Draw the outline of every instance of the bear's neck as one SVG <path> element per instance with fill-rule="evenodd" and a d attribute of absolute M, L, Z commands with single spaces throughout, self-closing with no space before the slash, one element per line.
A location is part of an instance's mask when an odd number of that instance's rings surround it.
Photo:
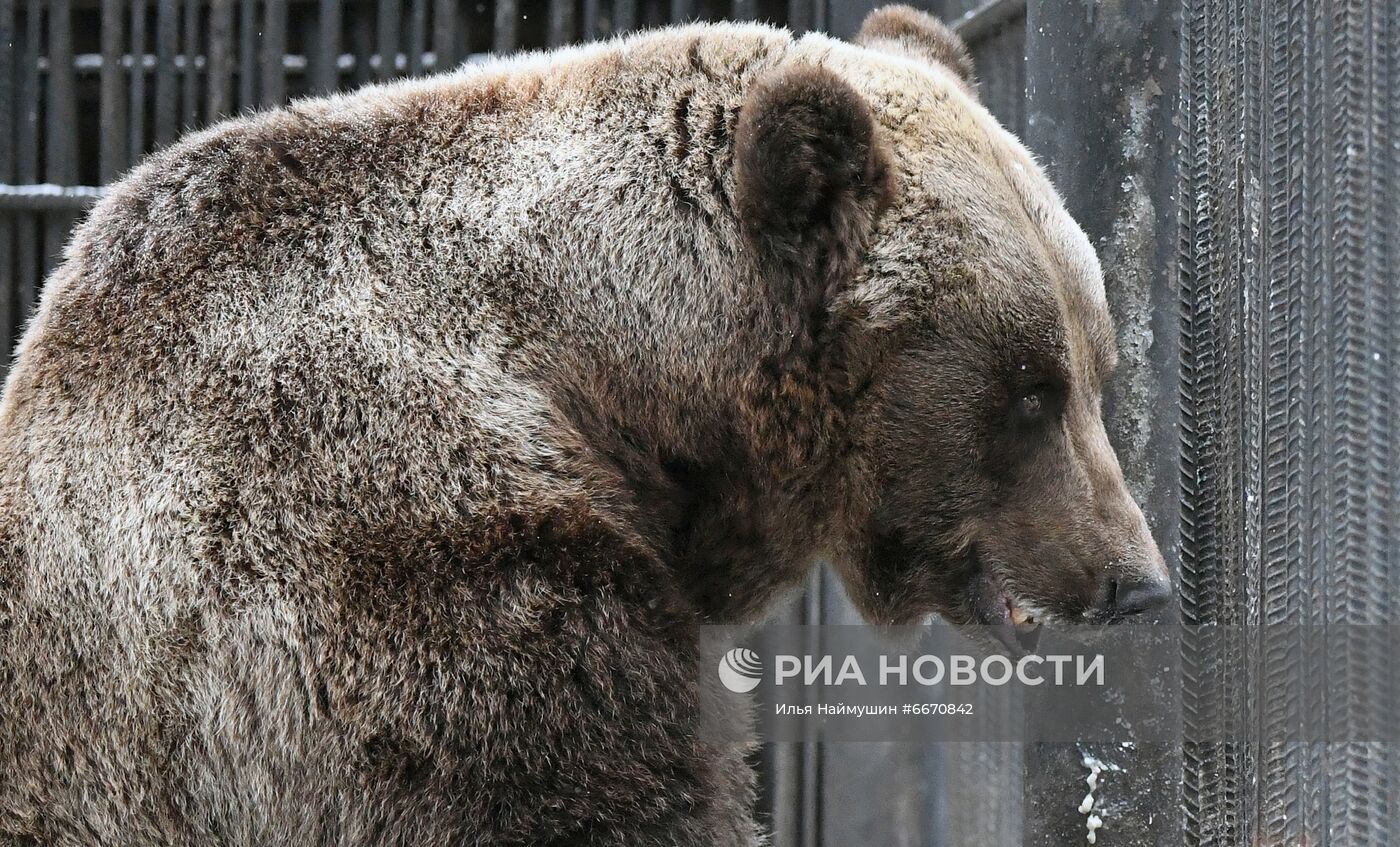
<path fill-rule="evenodd" d="M 842 502 L 843 402 L 831 376 L 832 356 L 808 353 L 819 347 L 809 344 L 795 353 L 790 344 L 759 347 L 748 344 L 747 364 L 714 362 L 710 385 L 666 385 L 668 373 L 648 371 L 649 384 L 627 382 L 627 369 L 572 359 L 570 367 L 548 375 L 547 391 L 583 441 L 600 478 L 612 479 L 616 489 L 605 498 L 614 519 L 622 520 L 665 560 L 683 593 L 706 620 L 726 623 L 760 618 L 779 596 L 800 584 L 825 545 L 833 514 Z"/>

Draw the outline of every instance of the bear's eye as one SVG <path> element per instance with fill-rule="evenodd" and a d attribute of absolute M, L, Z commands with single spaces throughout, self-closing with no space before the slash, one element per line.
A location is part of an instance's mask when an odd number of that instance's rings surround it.
<path fill-rule="evenodd" d="M 1043 422 L 1057 415 L 1060 407 L 1058 390 L 1052 385 L 1040 384 L 1019 389 L 1014 395 L 1012 412 L 1015 419 L 1023 423 L 1032 424 Z"/>

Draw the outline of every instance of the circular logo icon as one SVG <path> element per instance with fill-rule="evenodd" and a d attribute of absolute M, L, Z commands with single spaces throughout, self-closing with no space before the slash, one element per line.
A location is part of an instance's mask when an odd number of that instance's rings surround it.
<path fill-rule="evenodd" d="M 756 688 L 762 680 L 762 665 L 758 655 L 747 648 L 737 647 L 728 651 L 719 661 L 718 672 L 721 681 L 727 689 L 735 693 L 747 693 Z"/>

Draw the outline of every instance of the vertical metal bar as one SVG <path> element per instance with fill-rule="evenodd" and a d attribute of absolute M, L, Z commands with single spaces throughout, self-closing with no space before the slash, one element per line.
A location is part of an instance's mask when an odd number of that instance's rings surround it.
<path fill-rule="evenodd" d="M 1268 24 L 1260 57 L 1261 96 L 1260 125 L 1266 128 L 1257 169 L 1266 192 L 1259 205 L 1260 246 L 1259 303 L 1252 333 L 1260 338 L 1249 360 L 1259 362 L 1260 398 L 1251 417 L 1257 421 L 1257 435 L 1250 440 L 1261 448 L 1256 539 L 1261 564 L 1260 621 L 1264 624 L 1290 624 L 1302 618 L 1306 579 L 1286 564 L 1302 561 L 1304 515 L 1300 512 L 1303 474 L 1301 431 L 1292 413 L 1305 399 L 1292 376 L 1302 372 L 1301 316 L 1311 280 L 1293 248 L 1299 228 L 1299 212 L 1306 181 L 1293 177 L 1305 110 L 1303 85 L 1298 87 L 1291 55 L 1301 56 L 1306 42 L 1306 25 L 1296 16 L 1281 8 Z M 1301 785 L 1309 779 L 1305 753 L 1292 743 L 1263 746 L 1258 755 L 1259 770 L 1253 814 L 1263 843 L 1307 843 L 1322 832 L 1307 836 L 1309 814 L 1299 814 Z M 1295 643 L 1259 651 L 1259 676 L 1270 693 L 1260 707 L 1260 724 L 1276 726 L 1302 722 L 1312 696 L 1293 683 L 1308 645 Z"/>
<path fill-rule="evenodd" d="M 49 75 L 45 108 L 45 173 L 47 181 L 62 185 L 76 184 L 78 174 L 76 85 L 73 58 L 71 0 L 49 0 L 48 37 Z M 74 218 L 71 214 L 54 213 L 48 216 L 45 241 L 45 273 L 57 263 Z"/>
<path fill-rule="evenodd" d="M 801 742 L 770 742 L 763 746 L 759 764 L 760 792 L 760 821 L 765 816 L 771 844 L 802 845 L 802 818 L 804 809 L 803 758 L 808 745 Z M 815 625 L 820 619 L 820 570 L 815 570 L 808 580 L 807 592 L 801 602 L 783 609 L 775 616 L 774 623 L 786 626 L 799 626 L 809 623 Z"/>
<path fill-rule="evenodd" d="M 73 59 L 71 0 L 49 0 L 48 39 L 49 76 L 45 110 L 46 117 L 45 144 L 46 176 L 52 181 L 62 185 L 72 184 L 78 169 L 76 141 L 77 119 L 76 89 Z"/>
<path fill-rule="evenodd" d="M 1024 136 L 1026 129 L 1026 105 L 1025 100 L 1027 81 L 1027 76 L 1025 44 L 1027 36 L 1024 19 L 1013 26 L 1014 33 L 1011 37 L 1011 42 L 1008 47 L 1013 68 L 1013 78 L 1012 93 L 1014 98 L 1014 106 L 1011 110 L 1014 115 L 1013 131 L 1019 136 Z"/>
<path fill-rule="evenodd" d="M 498 54 L 504 54 L 512 52 L 517 46 L 517 23 L 519 16 L 518 6 L 516 0 L 496 0 L 495 5 L 493 40 L 493 51 Z"/>
<path fill-rule="evenodd" d="M 456 64 L 457 56 L 456 44 L 457 0 L 433 0 L 432 45 L 436 60 L 435 70 L 442 71 L 450 68 Z"/>
<path fill-rule="evenodd" d="M 261 103 L 265 106 L 279 106 L 286 98 L 286 85 L 284 61 L 287 43 L 288 11 L 288 0 L 266 0 L 264 10 L 264 21 L 261 43 Z"/>
<path fill-rule="evenodd" d="M 765 743 L 759 770 L 762 789 L 762 811 L 768 813 L 767 828 L 772 844 L 797 844 L 800 823 L 798 819 L 801 808 L 801 744 L 789 743 Z"/>
<path fill-rule="evenodd" d="M 637 13 L 636 0 L 613 0 L 612 9 L 612 34 L 621 34 L 629 32 L 636 28 Z"/>
<path fill-rule="evenodd" d="M 240 108 L 245 110 L 253 108 L 258 105 L 258 72 L 257 35 L 258 29 L 257 0 L 240 0 L 239 15 L 238 89 L 239 95 L 238 102 Z"/>
<path fill-rule="evenodd" d="M 183 130 L 197 126 L 199 116 L 198 106 L 199 92 L 199 70 L 197 60 L 201 54 L 200 27 L 201 0 L 186 0 L 183 24 L 184 33 L 183 42 L 182 95 L 181 126 Z"/>
<path fill-rule="evenodd" d="M 583 0 L 583 20 L 582 41 L 595 41 L 601 35 L 601 0 Z"/>
<path fill-rule="evenodd" d="M 154 143 L 156 147 L 164 146 L 174 139 L 178 125 L 178 90 L 176 78 L 176 53 L 178 42 L 179 0 L 156 0 L 156 63 L 155 72 Z"/>
<path fill-rule="evenodd" d="M 1326 385 L 1333 423 L 1325 453 L 1332 489 L 1318 510 L 1330 532 L 1332 554 L 1324 564 L 1331 622 L 1378 625 L 1386 621 L 1396 602 L 1374 590 L 1398 562 L 1386 562 L 1385 490 L 1381 471 L 1385 450 L 1377 441 L 1385 435 L 1377 417 L 1394 385 L 1374 381 L 1380 339 L 1394 328 L 1377 326 L 1375 292 L 1394 285 L 1394 271 L 1372 265 L 1380 233 L 1373 229 L 1376 210 L 1370 203 L 1379 157 L 1395 158 L 1394 139 L 1374 138 L 1373 129 L 1380 105 L 1379 57 L 1400 47 L 1372 40 L 1381 28 L 1376 18 L 1385 5 L 1359 0 L 1338 0 L 1320 9 L 1319 29 L 1327 33 L 1325 56 L 1326 197 L 1320 199 L 1332 257 L 1330 273 L 1318 281 L 1331 290 L 1326 334 L 1330 372 Z M 1358 739 L 1378 738 L 1375 704 L 1393 701 L 1376 669 L 1385 667 L 1384 651 L 1393 649 L 1355 625 L 1329 639 L 1336 647 L 1331 678 L 1340 682 L 1326 693 L 1329 719 L 1347 741 L 1329 750 L 1330 835 L 1335 843 L 1388 843 L 1385 831 L 1396 815 L 1385 808 L 1386 775 L 1379 767 L 1376 746 Z"/>
<path fill-rule="evenodd" d="M 178 94 L 176 78 L 176 54 L 178 39 L 179 0 L 157 0 L 154 141 L 157 148 L 170 143 L 176 135 L 178 123 Z"/>
<path fill-rule="evenodd" d="M 1244 246 L 1253 222 L 1246 219 L 1257 198 L 1244 193 L 1246 146 L 1253 150 L 1246 115 L 1256 48 L 1240 45 L 1242 9 L 1212 0 L 1187 0 L 1182 54 L 1179 165 L 1180 228 L 1178 273 L 1181 296 L 1182 538 L 1181 571 L 1183 617 L 1187 623 L 1239 623 L 1249 618 L 1250 595 L 1258 591 L 1259 554 L 1241 540 L 1253 522 L 1242 485 L 1253 491 L 1263 472 L 1245 466 L 1253 458 L 1246 449 L 1245 424 L 1255 422 L 1258 403 L 1255 370 L 1249 367 L 1240 337 L 1255 340 L 1258 334 L 1238 305 L 1258 296 L 1246 287 L 1256 281 Z M 1186 844 L 1254 843 L 1254 756 L 1247 742 L 1256 720 L 1241 728 L 1250 680 L 1241 670 L 1239 639 L 1210 638 L 1208 627 L 1189 628 L 1183 646 L 1183 670 L 1192 683 L 1183 690 L 1183 721 L 1186 737 L 1182 783 Z M 1228 744 L 1206 740 L 1202 737 L 1242 739 Z"/>
<path fill-rule="evenodd" d="M 739 20 L 751 20 L 756 17 L 757 9 L 757 0 L 732 0 L 731 14 L 734 19 Z"/>
<path fill-rule="evenodd" d="M 39 2 L 31 0 L 26 5 L 18 84 L 18 103 L 21 113 L 19 118 L 15 170 L 18 184 L 39 183 L 39 140 L 41 88 L 38 67 L 42 43 L 43 9 Z M 19 212 L 16 220 L 17 308 L 21 320 L 30 314 L 37 299 L 38 277 L 40 266 L 40 212 Z"/>
<path fill-rule="evenodd" d="M 125 108 L 121 62 L 123 50 L 123 19 L 124 5 L 122 0 L 101 0 L 101 43 L 102 65 L 100 75 L 99 110 L 99 178 L 102 183 L 110 182 L 127 167 Z"/>
<path fill-rule="evenodd" d="M 208 41 L 207 86 L 205 109 L 206 120 L 210 123 L 230 114 L 233 109 L 231 81 L 232 74 L 233 32 L 233 0 L 211 0 Z"/>
<path fill-rule="evenodd" d="M 408 41 L 407 49 L 408 55 L 408 70 L 411 75 L 416 76 L 422 74 L 424 69 L 424 57 L 427 47 L 427 34 L 428 0 L 410 0 L 410 11 Z"/>
<path fill-rule="evenodd" d="M 575 5 L 573 0 L 550 0 L 547 43 L 551 47 L 557 47 L 570 43 L 574 37 L 575 15 Z"/>
<path fill-rule="evenodd" d="M 821 847 L 824 843 L 822 823 L 825 816 L 824 771 L 823 747 L 818 740 L 817 726 L 809 723 L 804 729 L 804 738 L 800 746 L 801 803 L 798 818 L 799 833 L 795 843 L 798 847 Z M 803 600 L 803 623 L 810 628 L 805 651 L 812 655 L 821 655 L 823 648 L 819 626 L 828 622 L 827 607 L 842 602 L 834 599 L 842 590 L 836 580 L 827 580 L 824 565 L 814 569 L 808 579 Z M 816 699 L 814 692 L 809 699 Z"/>
<path fill-rule="evenodd" d="M 1371 737 L 1369 704 L 1392 702 L 1378 647 L 1354 625 L 1382 618 L 1395 598 L 1376 589 L 1398 578 L 1393 536 L 1396 497 L 1382 469 L 1393 471 L 1394 432 L 1383 411 L 1394 398 L 1394 374 L 1377 375 L 1394 279 L 1381 256 L 1394 239 L 1372 228 L 1385 214 L 1372 206 L 1383 163 L 1397 161 L 1396 149 L 1375 139 L 1395 109 L 1383 101 L 1381 66 L 1397 54 L 1395 31 L 1375 19 L 1393 3 L 1276 4 L 1191 0 L 1186 5 L 1180 164 L 1183 429 L 1183 590 L 1188 621 L 1351 623 L 1281 650 L 1244 645 L 1263 661 L 1242 684 L 1221 675 L 1219 657 L 1188 643 L 1192 684 L 1186 705 L 1187 731 L 1217 729 L 1242 702 L 1253 709 L 1240 744 L 1188 743 L 1185 773 L 1186 843 L 1389 843 L 1395 839 L 1395 768 L 1382 766 L 1375 746 L 1347 740 Z M 1276 744 L 1268 740 L 1325 715 L 1334 744 Z"/>
<path fill-rule="evenodd" d="M 1339 81 L 1334 75 L 1328 8 L 1319 3 L 1289 10 L 1303 27 L 1308 48 L 1288 61 L 1298 87 L 1300 153 L 1295 157 L 1296 177 L 1303 189 L 1295 232 L 1280 234 L 1299 250 L 1295 261 L 1310 283 L 1300 297 L 1304 372 L 1301 407 L 1308 425 L 1303 434 L 1303 483 L 1298 493 L 1304 504 L 1304 547 L 1297 559 L 1297 581 L 1307 595 L 1303 618 L 1323 626 L 1332 618 L 1335 603 L 1347 603 L 1346 576 L 1332 572 L 1340 563 L 1333 500 L 1337 493 L 1337 465 L 1331 453 L 1337 423 L 1336 412 L 1334 306 L 1336 268 L 1334 187 L 1330 178 L 1333 123 L 1340 120 L 1332 94 Z M 1302 751 L 1301 795 L 1307 828 L 1322 842 L 1330 842 L 1335 818 L 1338 830 L 1344 830 L 1350 798 L 1336 794 L 1346 783 L 1345 775 L 1337 773 L 1338 764 L 1344 769 L 1349 752 L 1331 746 Z M 1246 172 L 1242 147 L 1249 142 L 1250 129 L 1241 109 L 1217 108 L 1218 129 L 1210 163 L 1218 173 L 1240 180 Z M 1225 761 L 1230 765 L 1242 760 L 1245 767 L 1232 768 L 1217 780 L 1217 794 L 1225 795 L 1241 837 L 1252 839 L 1254 819 L 1248 804 L 1258 772 L 1249 749 Z M 1215 278 L 1222 281 L 1215 305 L 1228 320 L 1244 312 L 1233 297 L 1256 279 L 1248 267 L 1221 262 Z M 1216 15 L 1228 23 L 1211 31 L 1214 60 L 1227 60 L 1239 50 L 1234 16 Z M 1236 102 L 1227 77 L 1217 80 L 1208 64 L 1198 70 L 1209 83 L 1201 92 L 1228 107 Z M 1300 685 L 1305 715 L 1331 709 L 1325 688 L 1307 682 Z M 1233 254 L 1239 235 L 1220 222 L 1222 215 L 1205 223 L 1225 230 L 1218 247 L 1223 255 Z M 1216 208 L 1230 210 L 1240 204 L 1235 193 L 1209 187 Z M 1322 645 L 1308 645 L 1307 661 L 1333 659 L 1331 639 L 1324 636 Z M 1219 563 L 1220 579 L 1226 582 L 1238 572 L 1228 557 Z"/>
<path fill-rule="evenodd" d="M 147 11 L 146 0 L 132 0 L 130 16 L 131 36 L 130 40 L 131 66 L 128 70 L 129 74 L 128 111 L 127 127 L 128 131 L 126 162 L 131 163 L 138 161 L 145 151 L 146 136 L 145 132 L 147 76 L 145 64 L 146 52 Z"/>
<path fill-rule="evenodd" d="M 1024 59 L 1024 18 L 1001 25 L 976 41 L 973 56 L 977 73 L 979 98 L 1003 125 L 1014 132 L 1021 133 L 1024 129 L 1025 75 Z"/>
<path fill-rule="evenodd" d="M 345 23 L 344 31 L 348 34 L 348 44 L 341 46 L 341 54 L 349 53 L 354 62 L 347 80 L 338 69 L 337 88 L 349 87 L 354 88 L 367 84 L 375 78 L 376 72 L 374 68 L 377 34 L 375 30 L 376 10 L 369 3 L 355 2 L 342 7 L 342 17 Z"/>
<path fill-rule="evenodd" d="M 384 79 L 397 75 L 397 60 L 400 49 L 400 20 L 403 13 L 402 0 L 378 0 L 377 46 L 378 60 L 377 77 Z"/>
<path fill-rule="evenodd" d="M 695 0 L 671 0 L 669 14 L 671 23 L 683 23 L 691 21 L 695 18 Z"/>
<path fill-rule="evenodd" d="M 1378 213 L 1373 217 L 1377 225 L 1377 266 L 1392 274 L 1400 257 L 1400 151 L 1394 144 L 1400 137 L 1400 42 L 1400 8 L 1393 3 L 1380 5 L 1383 17 L 1373 32 L 1383 48 L 1376 51 L 1379 64 L 1377 71 L 1376 137 L 1383 150 L 1386 141 L 1391 141 L 1391 154 L 1379 154 L 1379 168 L 1374 187 Z M 1388 566 L 1386 585 L 1391 603 L 1400 597 L 1400 334 L 1392 329 L 1400 324 L 1400 292 L 1395 285 L 1381 284 L 1376 319 L 1378 326 L 1392 328 L 1377 339 L 1374 356 L 1381 371 L 1378 378 L 1383 402 L 1381 441 L 1386 447 L 1380 466 L 1388 471 L 1384 487 L 1381 525 L 1388 530 L 1388 542 L 1382 554 Z M 1388 759 L 1388 803 L 1392 814 L 1388 843 L 1400 843 L 1400 757 L 1390 745 Z M 1400 681 L 1392 673 L 1389 682 L 1393 693 Z"/>
<path fill-rule="evenodd" d="M 806 33 L 812 26 L 812 0 L 788 0 L 787 9 L 787 27 L 796 34 Z"/>
<path fill-rule="evenodd" d="M 0 182 L 12 182 L 15 178 L 15 133 L 18 126 L 16 95 L 16 63 L 18 51 L 17 21 L 15 0 L 0 0 Z M 12 343 L 17 327 L 14 310 L 17 301 L 15 253 L 15 223 L 18 215 L 0 214 L 0 378 L 8 367 Z"/>
<path fill-rule="evenodd" d="M 312 87 L 314 91 L 326 93 L 334 91 L 339 88 L 339 76 L 338 63 L 341 51 L 342 13 L 342 0 L 318 0 L 318 15 L 317 40 L 315 47 L 315 65 L 312 69 Z"/>

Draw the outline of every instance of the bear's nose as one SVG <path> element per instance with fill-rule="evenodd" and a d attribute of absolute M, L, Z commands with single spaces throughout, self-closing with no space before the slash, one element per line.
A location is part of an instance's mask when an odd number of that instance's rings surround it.
<path fill-rule="evenodd" d="M 1110 612 L 1117 616 L 1131 616 L 1159 609 L 1170 599 L 1172 591 L 1171 583 L 1166 579 L 1147 577 L 1130 577 L 1115 581 L 1110 597 Z"/>

